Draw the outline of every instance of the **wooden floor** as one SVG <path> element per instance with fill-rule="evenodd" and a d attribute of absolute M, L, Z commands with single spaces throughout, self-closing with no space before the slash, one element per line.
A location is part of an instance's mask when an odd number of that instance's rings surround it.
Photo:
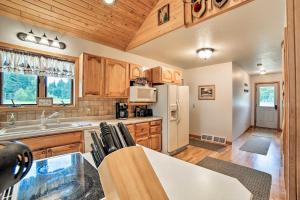
<path fill-rule="evenodd" d="M 261 171 L 268 173 L 272 175 L 272 186 L 271 191 L 270 200 L 285 200 L 284 173 L 283 166 L 281 161 L 280 144 L 280 139 L 281 133 L 273 130 L 259 129 L 251 129 L 234 141 L 232 145 L 227 146 L 223 152 L 216 152 L 201 148 L 192 146 L 189 145 L 186 150 L 174 156 L 180 159 L 192 163 L 196 164 L 207 156 L 213 157 L 219 159 L 232 162 L 241 165 L 245 166 Z M 272 136 L 272 142 L 269 149 L 267 156 L 241 151 L 239 149 L 246 141 L 252 134 L 259 134 L 265 135 Z"/>

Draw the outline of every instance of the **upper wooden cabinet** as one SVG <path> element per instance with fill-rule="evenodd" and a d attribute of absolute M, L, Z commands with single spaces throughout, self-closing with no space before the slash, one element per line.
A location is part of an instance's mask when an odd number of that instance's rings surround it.
<path fill-rule="evenodd" d="M 120 61 L 106 58 L 105 61 L 105 96 L 110 97 L 117 97 L 119 98 L 128 97 L 129 89 L 129 64 L 125 62 Z"/>
<path fill-rule="evenodd" d="M 152 82 L 155 83 L 173 83 L 180 84 L 181 82 L 182 72 L 175 70 L 167 68 L 161 67 L 157 67 L 152 69 Z"/>
<path fill-rule="evenodd" d="M 134 80 L 138 78 L 145 77 L 145 72 L 144 74 L 142 66 L 135 64 L 130 64 L 130 80 Z"/>
<path fill-rule="evenodd" d="M 82 82 L 82 95 L 85 97 L 92 96 L 99 97 L 103 96 L 104 92 L 104 62 L 102 58 L 100 57 L 88 54 L 83 54 L 82 67 L 82 75 L 83 73 Z"/>

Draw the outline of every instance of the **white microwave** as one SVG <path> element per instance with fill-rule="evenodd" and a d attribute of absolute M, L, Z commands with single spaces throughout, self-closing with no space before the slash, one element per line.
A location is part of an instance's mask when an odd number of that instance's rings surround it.
<path fill-rule="evenodd" d="M 152 87 L 142 86 L 131 86 L 130 89 L 130 102 L 152 102 L 156 102 L 157 89 Z"/>

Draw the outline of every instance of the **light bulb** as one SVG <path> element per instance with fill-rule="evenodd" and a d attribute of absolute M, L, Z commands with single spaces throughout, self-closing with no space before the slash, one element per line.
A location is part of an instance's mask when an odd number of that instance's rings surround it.
<path fill-rule="evenodd" d="M 109 5 L 113 5 L 114 4 L 116 0 L 103 0 L 105 4 Z"/>
<path fill-rule="evenodd" d="M 49 42 L 47 37 L 45 33 L 44 33 L 42 37 L 41 38 L 40 42 L 38 43 L 45 45 L 49 45 Z"/>
<path fill-rule="evenodd" d="M 262 75 L 266 74 L 266 70 L 264 69 L 260 69 L 259 73 Z"/>
<path fill-rule="evenodd" d="M 60 48 L 59 40 L 57 36 L 56 36 L 51 45 L 52 46 L 58 48 Z"/>
<path fill-rule="evenodd" d="M 36 39 L 32 30 L 27 34 L 27 35 L 25 39 L 26 41 L 35 42 L 36 42 Z"/>

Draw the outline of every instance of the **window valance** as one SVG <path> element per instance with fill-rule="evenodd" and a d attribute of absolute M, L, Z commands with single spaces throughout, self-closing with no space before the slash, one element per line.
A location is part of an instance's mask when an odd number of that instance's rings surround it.
<path fill-rule="evenodd" d="M 23 52 L 19 52 L 1 49 L 0 50 L 0 72 L 7 72 L 25 74 L 29 74 L 41 76 L 56 77 L 74 79 L 75 75 L 75 63 L 70 62 L 56 59 L 56 58 L 45 57 L 40 55 L 36 55 Z"/>

